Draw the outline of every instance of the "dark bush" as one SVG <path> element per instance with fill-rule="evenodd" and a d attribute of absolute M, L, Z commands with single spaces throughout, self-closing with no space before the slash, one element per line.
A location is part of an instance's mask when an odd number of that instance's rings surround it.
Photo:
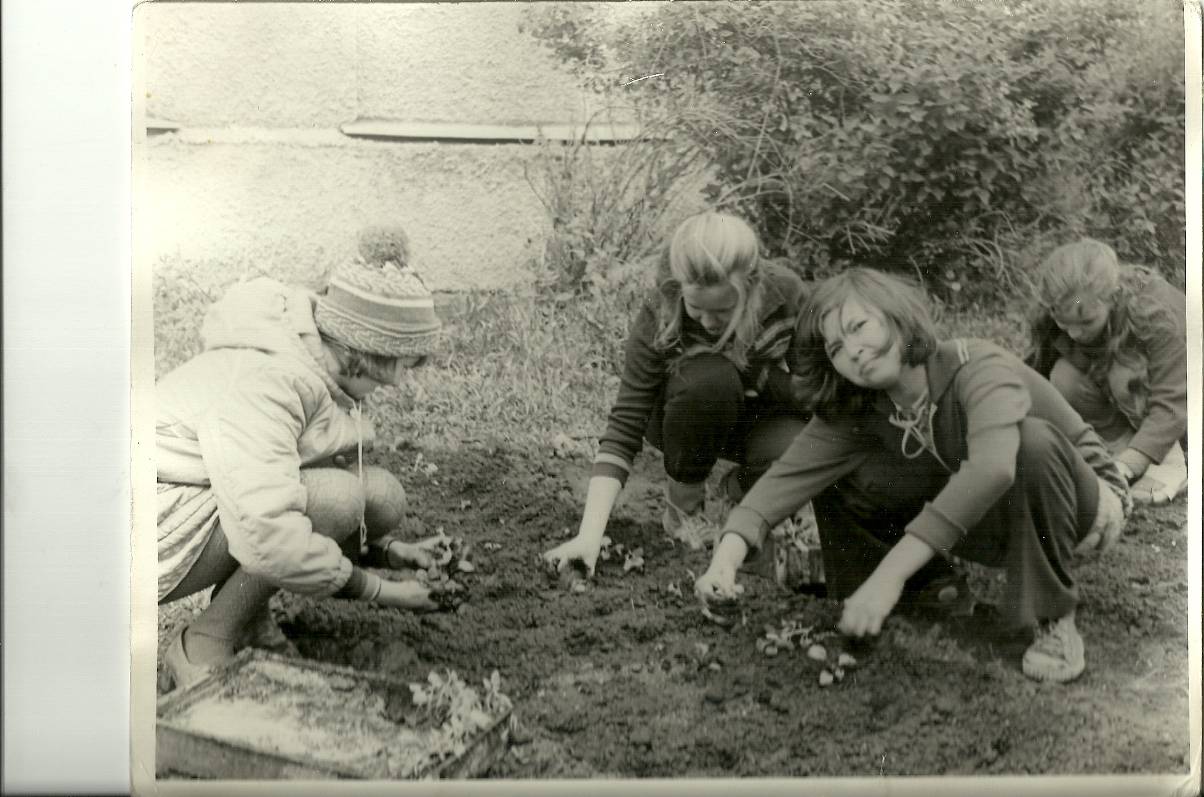
<path fill-rule="evenodd" d="M 882 0 L 878 2 L 668 3 L 617 18 L 605 3 L 538 6 L 529 27 L 598 91 L 615 91 L 670 120 L 673 136 L 700 151 L 714 168 L 706 197 L 717 207 L 733 209 L 755 222 L 770 254 L 786 256 L 818 275 L 854 262 L 907 272 L 945 295 L 982 299 L 1022 287 L 1027 270 L 1051 245 L 1084 233 L 1112 242 L 1123 258 L 1156 266 L 1181 282 L 1184 254 L 1183 156 L 1184 136 L 1182 13 L 1179 5 L 1118 0 L 1057 0 L 975 3 L 958 0 Z M 634 76 L 660 75 L 629 84 Z"/>

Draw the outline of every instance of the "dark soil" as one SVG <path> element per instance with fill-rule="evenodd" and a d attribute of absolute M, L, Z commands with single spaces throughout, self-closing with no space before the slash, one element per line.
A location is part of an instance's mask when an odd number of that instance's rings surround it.
<path fill-rule="evenodd" d="M 491 774 L 503 778 L 996 774 L 1186 773 L 1188 749 L 1188 646 L 1185 503 L 1137 510 L 1125 538 L 1102 560 L 1077 570 L 1084 601 L 1078 617 L 1087 648 L 1088 671 L 1067 686 L 1036 684 L 1023 676 L 1018 661 L 1029 639 L 1000 631 L 988 605 L 967 619 L 915 613 L 893 616 L 876 645 L 854 650 L 859 665 L 830 687 L 818 685 L 822 665 L 795 649 L 765 657 L 754 642 L 785 618 L 831 629 L 840 606 L 819 596 L 786 593 L 760 574 L 746 572 L 742 619 L 729 631 L 705 619 L 692 596 L 692 573 L 702 573 L 709 556 L 674 544 L 659 528 L 659 466 L 647 461 L 633 477 L 607 533 L 614 542 L 644 548 L 645 570 L 623 573 L 622 559 L 600 562 L 595 580 L 580 593 L 544 571 L 538 556 L 576 531 L 588 470 L 586 463 L 479 447 L 421 453 L 439 469 L 431 474 L 412 468 L 415 450 L 377 454 L 372 459 L 401 476 L 412 501 L 408 535 L 427 535 L 439 528 L 473 542 L 476 572 L 465 577 L 469 601 L 454 614 L 413 615 L 354 603 L 280 596 L 276 613 L 304 656 L 418 679 L 429 669 L 449 667 L 476 683 L 497 668 L 520 721 L 509 755 Z M 842 647 L 835 637 L 826 642 L 831 662 Z"/>

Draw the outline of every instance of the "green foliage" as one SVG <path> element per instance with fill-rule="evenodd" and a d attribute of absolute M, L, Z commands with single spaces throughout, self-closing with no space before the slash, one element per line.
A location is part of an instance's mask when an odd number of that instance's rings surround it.
<path fill-rule="evenodd" d="M 605 5 L 575 4 L 535 8 L 529 28 L 595 87 L 611 91 L 640 74 L 662 75 L 624 86 L 626 98 L 663 115 L 673 136 L 702 154 L 714 172 L 706 197 L 717 207 L 733 209 L 755 222 L 771 254 L 786 255 L 820 275 L 853 262 L 919 275 L 936 292 L 974 299 L 1023 289 L 1026 269 L 1051 245 L 1079 233 L 1112 242 L 1123 257 L 1157 266 L 1173 276 L 1183 261 L 1183 141 L 1182 26 L 1174 5 L 1123 0 L 1017 0 L 975 4 L 952 0 L 884 0 L 874 3 L 662 3 L 633 18 L 617 19 Z"/>

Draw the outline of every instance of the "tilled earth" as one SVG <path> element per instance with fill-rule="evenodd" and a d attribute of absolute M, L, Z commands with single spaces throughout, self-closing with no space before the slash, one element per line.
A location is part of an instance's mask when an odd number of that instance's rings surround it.
<path fill-rule="evenodd" d="M 481 447 L 381 452 L 371 458 L 400 476 L 411 498 L 407 536 L 423 537 L 439 529 L 473 542 L 476 571 L 464 577 L 469 600 L 455 613 L 415 615 L 348 602 L 279 596 L 274 611 L 304 656 L 419 680 L 430 669 L 451 668 L 473 682 L 498 669 L 519 721 L 512 748 L 490 775 L 501 778 L 811 776 L 1151 773 L 1188 771 L 1188 635 L 1185 500 L 1162 508 L 1138 508 L 1123 539 L 1105 558 L 1076 570 L 1084 598 L 1078 621 L 1087 649 L 1088 671 L 1067 686 L 1037 684 L 1022 676 L 1018 661 L 1029 639 L 1000 631 L 989 604 L 964 619 L 921 613 L 896 614 L 873 646 L 850 648 L 859 661 L 840 682 L 821 687 L 818 676 L 844 646 L 830 638 L 826 665 L 796 649 L 765 656 L 755 642 L 784 620 L 831 629 L 840 607 L 819 595 L 787 593 L 756 571 L 741 575 L 746 591 L 740 620 L 729 631 L 704 619 L 692 595 L 692 574 L 704 571 L 709 555 L 671 542 L 659 528 L 659 466 L 648 460 L 632 478 L 607 533 L 616 544 L 644 549 L 645 568 L 624 573 L 621 557 L 602 563 L 586 591 L 575 592 L 543 570 L 538 555 L 575 532 L 588 473 L 586 460 Z M 997 581 L 975 569 L 974 582 L 988 598 Z M 161 629 L 180 619 L 179 608 L 161 611 Z"/>

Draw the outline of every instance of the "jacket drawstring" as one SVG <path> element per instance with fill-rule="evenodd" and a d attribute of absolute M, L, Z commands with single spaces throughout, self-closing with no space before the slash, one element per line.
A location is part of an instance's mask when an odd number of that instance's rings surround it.
<path fill-rule="evenodd" d="M 359 538 L 361 554 L 366 554 L 367 548 L 366 503 L 366 492 L 364 471 L 363 452 L 362 409 L 360 402 L 355 400 L 351 414 L 356 424 L 357 438 L 357 455 L 358 475 L 361 493 L 365 498 L 359 521 Z"/>
<path fill-rule="evenodd" d="M 928 394 L 926 390 L 911 409 L 905 409 L 895 404 L 895 409 L 889 417 L 889 423 L 904 432 L 901 444 L 901 452 L 906 459 L 914 459 L 920 456 L 925 450 L 929 451 L 946 470 L 952 472 L 937 450 L 932 431 L 933 422 L 937 409 L 937 405 L 929 402 Z M 920 447 L 909 451 L 909 441 L 914 438 Z"/>

